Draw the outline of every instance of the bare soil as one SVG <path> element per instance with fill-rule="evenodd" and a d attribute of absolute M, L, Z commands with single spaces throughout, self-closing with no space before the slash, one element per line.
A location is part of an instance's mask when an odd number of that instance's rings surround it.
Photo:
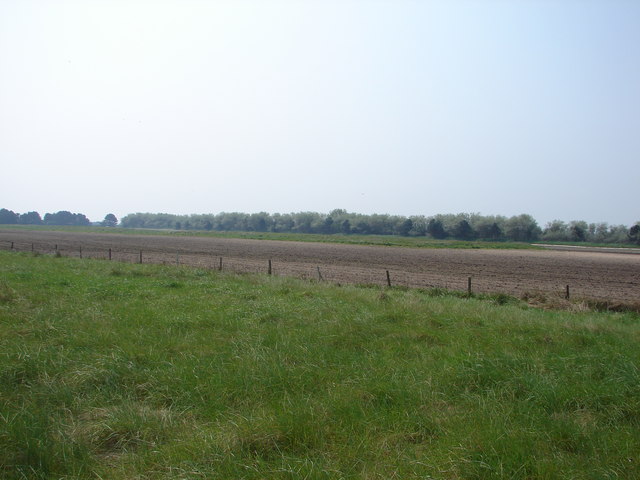
<path fill-rule="evenodd" d="M 0 248 L 9 249 L 12 243 L 17 251 L 36 251 L 42 253 L 54 253 L 56 244 L 61 255 L 80 257 L 80 247 L 84 258 L 107 258 L 111 248 L 113 261 L 138 262 L 142 250 L 143 262 L 188 265 L 218 269 L 221 257 L 224 271 L 267 273 L 268 261 L 272 261 L 272 274 L 311 279 L 319 279 L 318 268 L 323 280 L 338 283 L 371 284 L 387 285 L 386 269 L 393 285 L 423 288 L 439 287 L 456 290 L 467 290 L 467 277 L 472 277 L 473 292 L 502 293 L 521 296 L 541 293 L 563 295 L 568 284 L 572 297 L 627 303 L 640 303 L 640 255 L 603 251 L 490 250 L 476 249 L 424 249 L 218 238 L 203 237 L 126 235 L 41 231 L 1 230 L 0 235 Z"/>

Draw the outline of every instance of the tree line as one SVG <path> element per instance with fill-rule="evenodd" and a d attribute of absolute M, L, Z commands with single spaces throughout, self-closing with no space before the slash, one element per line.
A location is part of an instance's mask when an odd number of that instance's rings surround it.
<path fill-rule="evenodd" d="M 93 224 L 87 216 L 81 213 L 74 213 L 67 211 L 60 211 L 53 213 L 46 213 L 43 218 L 37 211 L 32 211 L 20 214 L 2 207 L 0 210 L 0 224 L 19 225 L 45 225 L 68 226 L 88 226 Z M 118 221 L 114 214 L 107 214 L 100 225 L 109 226 L 116 226 Z"/>
<path fill-rule="evenodd" d="M 367 215 L 349 212 L 343 209 L 336 209 L 326 214 L 316 212 L 278 213 L 258 213 L 224 212 L 216 214 L 202 214 L 180 215 L 164 213 L 132 213 L 122 218 L 120 224 L 123 228 L 145 228 L 177 230 L 267 232 L 328 234 L 399 235 L 442 239 L 531 242 L 538 241 L 561 242 L 629 243 L 640 244 L 640 222 L 630 227 L 623 225 L 610 225 L 606 222 L 594 223 L 554 220 L 541 228 L 531 215 L 523 214 L 510 217 L 503 216 L 481 215 L 477 213 L 442 214 L 431 216 L 404 216 L 384 214 Z M 61 211 L 40 216 L 39 212 L 29 212 L 21 214 L 2 208 L 0 212 L 0 224 L 87 226 L 93 224 L 84 214 Z M 118 219 L 110 212 L 99 225 L 115 227 L 118 223 Z"/>
<path fill-rule="evenodd" d="M 589 223 L 582 221 L 565 222 L 556 220 L 541 228 L 533 217 L 527 214 L 512 216 L 488 216 L 475 213 L 443 214 L 431 216 L 403 216 L 383 214 L 367 215 L 347 212 L 343 209 L 336 209 L 327 214 L 312 212 L 287 213 L 283 214 L 226 212 L 211 214 L 178 215 L 162 213 L 133 213 L 122 218 L 121 226 L 131 228 L 149 228 L 181 230 L 272 232 L 330 234 L 364 234 L 414 236 L 426 236 L 437 239 L 444 239 L 529 242 L 533 241 L 619 243 L 640 243 L 640 222 L 630 228 L 623 225 L 610 225 L 606 223 Z"/>

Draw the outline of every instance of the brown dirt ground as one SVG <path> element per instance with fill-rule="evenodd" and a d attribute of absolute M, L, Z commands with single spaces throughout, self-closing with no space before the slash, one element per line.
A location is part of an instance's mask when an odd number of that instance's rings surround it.
<path fill-rule="evenodd" d="M 174 264 L 178 254 L 180 264 L 216 268 L 222 256 L 224 270 L 239 272 L 267 272 L 268 259 L 272 260 L 273 274 L 318 279 L 318 266 L 324 280 L 337 283 L 386 284 L 386 270 L 389 270 L 393 285 L 426 288 L 438 287 L 456 290 L 466 290 L 468 277 L 472 277 L 473 292 L 493 293 L 497 292 L 520 296 L 539 293 L 562 295 L 569 284 L 572 297 L 627 303 L 640 303 L 640 255 L 586 251 L 422 249 L 276 241 L 209 238 L 211 237 L 156 236 L 8 230 L 1 230 L 0 235 L 0 248 L 8 249 L 13 241 L 15 250 L 30 251 L 31 246 L 40 253 L 53 253 L 56 244 L 64 256 L 79 256 L 81 246 L 83 258 L 106 258 L 111 247 L 113 261 L 137 262 L 142 249 L 144 262 Z"/>

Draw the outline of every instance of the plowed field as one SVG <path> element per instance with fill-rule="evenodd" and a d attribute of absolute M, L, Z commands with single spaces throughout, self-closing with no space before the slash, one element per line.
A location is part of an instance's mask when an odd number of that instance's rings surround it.
<path fill-rule="evenodd" d="M 318 279 L 320 274 L 325 281 L 341 283 L 374 284 L 386 285 L 388 269 L 392 284 L 424 288 L 439 287 L 466 291 L 468 277 L 472 277 L 473 292 L 501 292 L 519 296 L 535 292 L 562 294 L 568 284 L 572 296 L 628 303 L 640 302 L 640 255 L 591 251 L 421 249 L 238 239 L 225 239 L 205 237 L 157 236 L 8 230 L 1 230 L 0 235 L 0 248 L 9 249 L 12 243 L 17 251 L 34 251 L 51 254 L 56 248 L 65 256 L 79 256 L 95 258 L 107 258 L 111 248 L 113 261 L 138 262 L 142 251 L 143 262 L 192 265 L 208 268 L 219 268 L 221 257 L 224 270 L 240 272 L 267 272 L 268 260 L 272 261 L 273 274 Z"/>

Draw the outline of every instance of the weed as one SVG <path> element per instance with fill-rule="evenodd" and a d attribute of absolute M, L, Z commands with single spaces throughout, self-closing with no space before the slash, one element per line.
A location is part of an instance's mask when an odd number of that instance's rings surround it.
<path fill-rule="evenodd" d="M 14 289 L 9 286 L 6 282 L 2 281 L 0 284 L 0 304 L 10 303 L 16 299 L 17 295 Z"/>

